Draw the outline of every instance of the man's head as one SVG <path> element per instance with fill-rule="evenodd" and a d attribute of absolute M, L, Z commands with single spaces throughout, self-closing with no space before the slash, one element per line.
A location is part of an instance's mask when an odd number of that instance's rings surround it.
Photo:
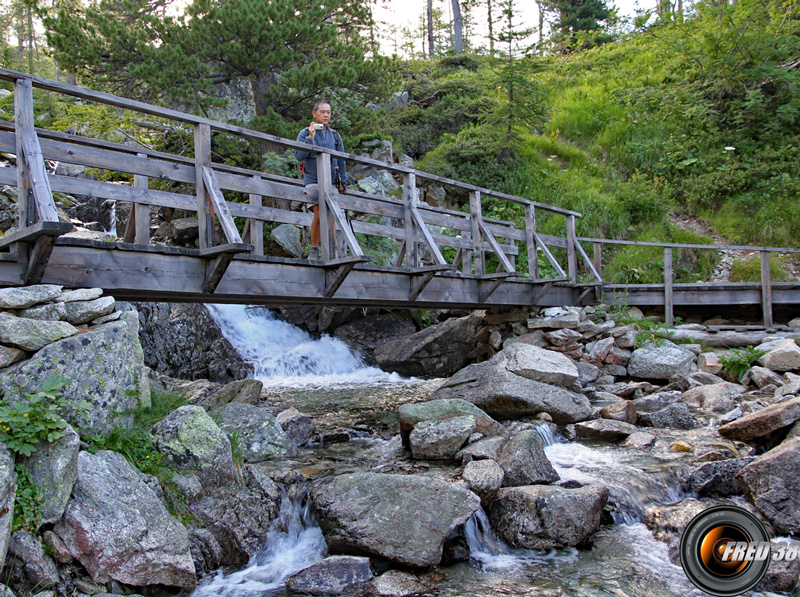
<path fill-rule="evenodd" d="M 328 125 L 331 119 L 331 105 L 325 100 L 319 100 L 314 105 L 312 112 L 312 114 L 316 122 Z"/>

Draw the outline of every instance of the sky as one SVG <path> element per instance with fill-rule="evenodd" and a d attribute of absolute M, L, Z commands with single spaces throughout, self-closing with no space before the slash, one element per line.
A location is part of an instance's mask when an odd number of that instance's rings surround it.
<path fill-rule="evenodd" d="M 386 23 L 392 23 L 401 28 L 415 29 L 419 24 L 420 16 L 426 12 L 427 0 L 385 0 L 379 3 L 375 15 L 377 20 Z M 621 17 L 634 17 L 637 10 L 653 10 L 658 0 L 607 0 L 608 6 L 616 6 Z M 538 28 L 538 10 L 534 0 L 522 0 L 518 2 L 519 10 L 519 26 L 529 28 Z M 480 23 L 476 30 L 487 36 L 488 31 L 482 31 L 485 27 L 485 3 L 481 2 L 481 6 L 475 11 Z M 434 5 L 443 8 L 445 20 L 451 18 L 450 0 L 434 0 Z M 390 40 L 381 40 L 381 46 L 384 53 L 391 54 L 394 50 L 395 41 Z M 421 40 L 416 47 L 416 51 L 421 51 Z M 402 39 L 398 39 L 397 44 L 402 43 Z"/>

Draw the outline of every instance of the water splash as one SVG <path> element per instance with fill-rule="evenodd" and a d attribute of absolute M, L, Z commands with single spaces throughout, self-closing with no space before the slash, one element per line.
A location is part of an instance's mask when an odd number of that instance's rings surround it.
<path fill-rule="evenodd" d="M 260 597 L 283 588 L 285 580 L 297 572 L 323 559 L 328 548 L 321 530 L 312 512 L 307 490 L 308 484 L 291 486 L 288 490 L 281 485 L 282 499 L 279 514 L 272 523 L 264 546 L 254 556 L 246 568 L 227 576 L 221 571 L 203 581 L 191 597 Z"/>
<path fill-rule="evenodd" d="M 278 319 L 267 309 L 248 309 L 241 305 L 209 304 L 208 309 L 224 335 L 231 343 L 244 360 L 254 364 L 254 377 L 269 386 L 279 386 L 328 387 L 332 385 L 342 385 L 402 382 L 404 378 L 366 365 L 359 355 L 355 353 L 343 342 L 326 334 L 316 340 L 303 330 Z"/>

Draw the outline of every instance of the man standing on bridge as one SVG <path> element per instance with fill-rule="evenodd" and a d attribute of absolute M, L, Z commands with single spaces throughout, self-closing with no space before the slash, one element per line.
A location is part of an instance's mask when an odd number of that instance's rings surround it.
<path fill-rule="evenodd" d="M 314 104 L 312 115 L 314 119 L 307 128 L 303 128 L 298 134 L 297 141 L 342 152 L 344 151 L 342 139 L 339 133 L 330 127 L 331 113 L 331 105 L 325 100 L 319 100 Z M 316 153 L 298 150 L 294 150 L 296 158 L 301 161 L 304 176 L 305 194 L 319 203 L 319 194 Z M 313 219 L 311 229 L 311 246 L 308 259 L 319 259 L 320 228 L 319 209 L 318 204 L 313 206 Z M 334 157 L 331 161 L 331 179 L 334 185 L 341 192 L 345 192 L 346 174 L 346 166 L 345 161 Z"/>

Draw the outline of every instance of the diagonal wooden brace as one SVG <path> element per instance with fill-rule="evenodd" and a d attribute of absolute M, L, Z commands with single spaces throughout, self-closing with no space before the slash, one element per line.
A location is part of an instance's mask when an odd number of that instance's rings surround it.
<path fill-rule="evenodd" d="M 253 250 L 253 246 L 248 244 L 240 243 L 232 243 L 199 250 L 200 257 L 207 259 L 204 283 L 203 284 L 203 292 L 209 294 L 213 294 L 234 257 L 238 253 L 249 252 Z"/>
<path fill-rule="evenodd" d="M 217 216 L 228 243 L 235 243 L 242 244 L 242 240 L 220 188 L 219 183 L 213 169 L 208 166 L 203 166 L 203 180 L 205 184 L 207 195 L 213 207 L 214 212 Z"/>

